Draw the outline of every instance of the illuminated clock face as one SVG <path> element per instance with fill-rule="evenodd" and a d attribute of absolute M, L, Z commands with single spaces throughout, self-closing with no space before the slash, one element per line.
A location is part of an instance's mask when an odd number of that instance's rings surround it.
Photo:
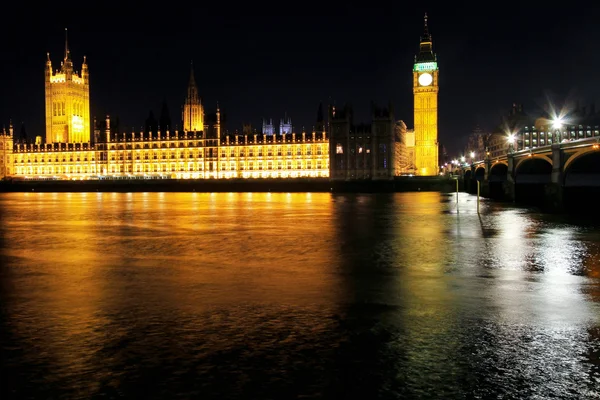
<path fill-rule="evenodd" d="M 421 86 L 429 86 L 432 82 L 433 79 L 431 74 L 427 73 L 424 73 L 420 75 L 419 74 L 418 81 Z"/>

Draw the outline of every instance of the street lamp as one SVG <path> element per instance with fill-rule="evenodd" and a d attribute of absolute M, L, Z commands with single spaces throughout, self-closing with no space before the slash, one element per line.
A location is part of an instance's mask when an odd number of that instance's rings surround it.
<path fill-rule="evenodd" d="M 475 152 L 471 151 L 470 154 L 471 159 L 471 163 L 472 163 L 474 162 Z"/>
<path fill-rule="evenodd" d="M 507 139 L 508 145 L 508 153 L 511 154 L 514 152 L 514 149 L 515 135 L 511 133 L 512 134 L 509 134 Z"/>
<path fill-rule="evenodd" d="M 563 122 L 561 118 L 557 118 L 555 119 L 554 119 L 552 124 L 554 131 L 554 143 L 560 143 L 560 137 L 561 131 L 563 124 Z"/>

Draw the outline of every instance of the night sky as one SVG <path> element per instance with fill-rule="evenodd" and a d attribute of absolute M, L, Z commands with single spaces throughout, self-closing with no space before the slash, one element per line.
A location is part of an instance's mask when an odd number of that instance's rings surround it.
<path fill-rule="evenodd" d="M 530 7 L 520 3 L 484 3 L 478 5 L 410 6 L 408 2 L 398 2 L 396 7 L 372 7 L 358 8 L 342 3 L 335 8 L 307 6 L 302 9 L 286 3 L 266 9 L 250 8 L 245 15 L 231 15 L 206 9 L 180 9 L 172 17 L 166 4 L 154 10 L 120 12 L 116 7 L 110 15 L 100 16 L 89 10 L 87 18 L 52 18 L 52 23 L 26 19 L 16 12 L 2 27 L 2 61 L 0 122 L 7 124 L 10 118 L 17 128 L 24 122 L 29 136 L 44 135 L 44 64 L 49 51 L 55 70 L 64 56 L 64 29 L 68 27 L 69 45 L 76 70 L 80 70 L 83 56 L 87 56 L 91 80 L 90 86 L 92 115 L 102 119 L 106 113 L 119 118 L 122 127 L 140 129 L 151 109 L 158 118 L 163 100 L 167 102 L 173 121 L 180 119 L 192 59 L 197 83 L 206 112 L 214 111 L 217 101 L 227 116 L 228 131 L 242 130 L 242 123 L 248 122 L 260 130 L 263 116 L 278 121 L 287 111 L 296 130 L 313 127 L 319 103 L 353 104 L 356 122 L 369 122 L 371 100 L 383 106 L 392 101 L 397 119 L 405 120 L 409 128 L 413 125 L 412 65 L 423 29 L 423 14 L 427 12 L 440 72 L 439 115 L 439 139 L 453 155 L 463 149 L 466 137 L 477 125 L 484 129 L 492 129 L 515 102 L 523 104 L 525 111 L 534 112 L 549 101 L 578 100 L 584 105 L 597 101 L 600 93 L 600 30 L 597 26 L 600 14 L 597 9 L 572 2 L 560 6 Z"/>

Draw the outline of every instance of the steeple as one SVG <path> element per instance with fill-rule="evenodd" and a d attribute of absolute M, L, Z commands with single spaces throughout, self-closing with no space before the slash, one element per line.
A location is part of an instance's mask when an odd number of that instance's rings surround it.
<path fill-rule="evenodd" d="M 190 132 L 194 131 L 197 132 L 204 131 L 204 111 L 195 81 L 193 65 L 193 61 L 190 62 L 190 76 L 187 90 L 187 94 L 183 108 L 183 128 L 185 132 Z"/>
<path fill-rule="evenodd" d="M 195 81 L 193 65 L 193 62 L 191 62 L 190 69 L 190 76 L 188 86 L 186 103 L 194 104 L 200 102 L 197 86 Z"/>
<path fill-rule="evenodd" d="M 421 38 L 421 42 L 423 42 L 427 41 L 431 42 L 431 36 L 428 30 L 428 20 L 427 13 L 425 13 L 424 16 L 424 32 L 422 37 Z"/>
<path fill-rule="evenodd" d="M 144 133 L 150 137 L 151 137 L 158 132 L 158 122 L 156 119 L 152 110 L 150 110 L 148 117 L 145 122 L 145 126 Z"/>
<path fill-rule="evenodd" d="M 62 72 L 66 74 L 67 76 L 67 80 L 70 80 L 73 72 L 73 64 L 71 58 L 70 52 L 68 46 L 67 28 L 65 28 L 65 53 L 64 60 L 62 64 Z"/>
<path fill-rule="evenodd" d="M 316 132 L 321 132 L 325 131 L 324 117 L 323 112 L 323 107 L 322 102 L 320 102 L 317 114 L 317 117 L 315 129 Z"/>
<path fill-rule="evenodd" d="M 190 66 L 190 75 L 189 82 L 188 86 L 192 86 L 196 87 L 195 77 L 194 76 L 193 61 L 191 61 Z"/>
<path fill-rule="evenodd" d="M 20 143 L 27 143 L 28 141 L 28 135 L 27 135 L 24 122 L 23 123 L 22 121 L 20 130 L 19 139 Z"/>
<path fill-rule="evenodd" d="M 323 108 L 322 102 L 320 102 L 319 105 L 317 116 L 317 122 L 322 122 L 324 121 Z"/>
<path fill-rule="evenodd" d="M 431 62 L 436 61 L 436 57 L 433 52 L 432 45 L 432 38 L 428 28 L 428 17 L 426 12 L 424 18 L 424 30 L 423 34 L 420 39 L 419 54 L 415 58 L 415 62 L 419 63 L 422 62 Z"/>
<path fill-rule="evenodd" d="M 65 54 L 64 59 L 66 62 L 69 58 L 70 60 L 70 52 L 68 48 L 68 39 L 67 28 L 65 28 Z"/>

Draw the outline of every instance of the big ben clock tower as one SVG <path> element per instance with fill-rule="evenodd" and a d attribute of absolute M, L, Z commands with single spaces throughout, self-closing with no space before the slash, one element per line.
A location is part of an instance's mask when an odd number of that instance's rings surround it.
<path fill-rule="evenodd" d="M 417 175 L 426 176 L 433 176 L 439 174 L 438 161 L 438 130 L 437 126 L 438 120 L 437 110 L 438 106 L 438 73 L 437 58 L 432 49 L 432 38 L 428 31 L 427 14 L 424 16 L 424 32 L 420 42 L 419 54 L 415 56 L 415 61 L 413 71 L 414 115 L 415 149 L 415 166 Z"/>

